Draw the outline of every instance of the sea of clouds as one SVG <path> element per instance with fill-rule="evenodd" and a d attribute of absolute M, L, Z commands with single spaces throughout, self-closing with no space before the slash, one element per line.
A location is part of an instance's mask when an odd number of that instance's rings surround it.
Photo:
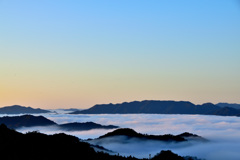
<path fill-rule="evenodd" d="M 240 160 L 240 117 L 228 116 L 217 116 L 195 115 L 174 115 L 152 114 L 116 114 L 76 115 L 65 114 L 67 112 L 60 112 L 60 114 L 42 114 L 47 118 L 54 121 L 59 124 L 74 122 L 88 122 L 90 121 L 104 125 L 116 125 L 122 128 L 131 128 L 138 132 L 145 134 L 159 135 L 164 134 L 172 134 L 176 135 L 185 132 L 193 133 L 202 136 L 210 141 L 205 143 L 201 142 L 168 143 L 153 141 L 141 141 L 132 139 L 130 142 L 123 139 L 103 141 L 92 141 L 91 143 L 100 145 L 121 155 L 127 156 L 131 155 L 140 158 L 147 158 L 149 154 L 154 155 L 162 150 L 172 150 L 173 152 L 183 156 L 196 156 L 199 158 L 203 158 L 207 160 L 224 160 L 228 159 L 235 160 Z M 114 130 L 95 129 L 97 130 L 65 132 L 67 134 L 74 135 L 82 139 L 95 138 Z M 21 132 L 36 131 L 48 134 L 52 134 L 62 132 L 59 128 L 45 127 L 34 127 L 30 128 L 21 128 L 17 130 Z"/>

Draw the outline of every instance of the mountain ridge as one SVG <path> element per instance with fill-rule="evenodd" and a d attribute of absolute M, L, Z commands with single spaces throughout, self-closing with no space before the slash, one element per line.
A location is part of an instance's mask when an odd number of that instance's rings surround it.
<path fill-rule="evenodd" d="M 25 127 L 50 126 L 57 127 L 61 130 L 68 131 L 78 131 L 96 129 L 111 129 L 118 128 L 118 126 L 110 125 L 103 125 L 92 122 L 85 122 L 81 123 L 77 122 L 72 123 L 58 124 L 48 119 L 43 116 L 24 115 L 23 115 L 21 116 L 16 116 L 8 117 L 10 116 L 0 117 L 0 124 L 4 124 L 9 128 L 13 129 L 17 129 L 21 127 Z"/>
<path fill-rule="evenodd" d="M 223 110 L 227 108 L 223 108 L 218 106 L 211 103 L 205 103 L 201 105 L 196 105 L 188 101 L 171 101 L 149 100 L 143 100 L 145 101 L 140 101 L 126 102 L 115 104 L 109 103 L 111 104 L 98 104 L 88 109 L 80 111 L 72 112 L 69 114 L 190 114 L 211 115 L 223 115 L 236 116 L 240 116 L 240 110 L 232 108 L 230 113 L 228 110 L 225 114 Z"/>
<path fill-rule="evenodd" d="M 76 122 L 72 123 L 60 124 L 58 126 L 62 129 L 67 131 L 84 130 L 99 129 L 111 129 L 118 128 L 118 126 L 110 125 L 103 125 L 92 122 L 86 122 L 78 123 L 80 122 Z"/>
<path fill-rule="evenodd" d="M 225 103 L 227 102 L 224 103 L 223 102 L 215 104 L 220 107 L 229 107 L 237 109 L 240 109 L 240 104 L 234 103 Z"/>
<path fill-rule="evenodd" d="M 1 146 L 0 144 L 1 156 L 2 159 L 19 160 L 33 159 L 37 160 L 41 160 L 45 159 L 50 160 L 54 159 L 63 160 L 69 159 L 100 160 L 148 160 L 145 158 L 141 159 L 130 156 L 127 157 L 119 155 L 111 155 L 107 153 L 95 151 L 89 143 L 81 141 L 77 137 L 61 133 L 50 135 L 48 135 L 34 131 L 35 132 L 29 132 L 24 134 L 8 128 L 2 124 L 0 126 L 0 138 Z M 192 157 L 182 157 L 177 155 L 170 151 L 166 151 L 162 150 L 160 153 L 153 157 L 153 159 L 166 159 L 183 160 L 192 160 Z"/>
<path fill-rule="evenodd" d="M 50 111 L 38 108 L 34 109 L 36 108 L 22 106 L 20 105 L 11 105 L 13 106 L 9 106 L 1 107 L 0 110 L 0 114 L 32 114 L 45 113 L 49 113 Z"/>
<path fill-rule="evenodd" d="M 158 135 L 151 135 L 138 133 L 134 130 L 129 128 L 120 128 L 118 129 L 117 129 L 104 135 L 103 135 L 96 139 L 99 140 L 106 138 L 120 136 L 125 136 L 129 138 L 135 138 L 149 140 L 158 140 L 168 142 L 182 142 L 187 141 L 190 139 L 194 139 L 200 141 L 206 141 L 204 142 L 208 141 L 200 136 L 187 132 L 181 133 L 183 134 L 175 135 L 170 134 Z"/>

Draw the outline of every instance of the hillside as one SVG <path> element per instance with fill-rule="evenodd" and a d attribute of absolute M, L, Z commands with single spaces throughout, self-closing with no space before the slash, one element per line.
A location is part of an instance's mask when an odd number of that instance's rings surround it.
<path fill-rule="evenodd" d="M 207 103 L 200 105 L 196 105 L 190 102 L 186 101 L 158 101 L 146 100 L 144 101 L 140 101 L 128 102 L 130 103 L 125 102 L 120 104 L 108 104 L 96 105 L 88 109 L 80 111 L 73 112 L 70 114 L 137 114 L 141 113 L 152 114 L 192 114 L 213 115 L 222 115 L 239 116 L 240 114 L 240 110 L 239 110 L 232 108 L 231 112 L 226 111 L 226 113 L 224 113 L 224 109 L 211 103 Z"/>
<path fill-rule="evenodd" d="M 44 126 L 57 125 L 56 123 L 42 116 L 23 115 L 21 116 L 14 116 L 8 117 L 10 116 L 0 117 L 0 124 L 5 124 L 8 128 L 15 129 L 22 127 L 29 127 L 40 126 Z"/>
<path fill-rule="evenodd" d="M 89 144 L 81 141 L 76 137 L 64 134 L 63 133 L 51 135 L 47 135 L 40 133 L 36 132 L 32 132 L 25 134 L 20 133 L 13 130 L 8 129 L 5 125 L 0 125 L 0 140 L 1 144 L 0 146 L 1 154 L 1 158 L 5 159 L 18 160 L 27 160 L 33 159 L 38 160 L 49 159 L 56 159 L 60 160 L 65 159 L 77 159 L 94 160 L 92 159 L 99 160 L 105 160 L 116 159 L 120 160 L 131 159 L 137 159 L 135 158 L 126 158 L 118 156 L 111 156 L 107 154 L 95 152 L 93 148 L 91 148 Z"/>
<path fill-rule="evenodd" d="M 74 123 L 58 124 L 42 116 L 24 115 L 20 116 L 14 116 L 8 117 L 10 116 L 0 117 L 0 124 L 5 124 L 8 128 L 15 129 L 22 127 L 26 127 L 45 126 L 53 126 L 59 128 L 59 130 L 72 131 L 78 131 L 96 129 L 111 129 L 118 128 L 118 126 L 110 125 L 103 125 L 91 122 L 80 123 L 76 122 Z"/>
<path fill-rule="evenodd" d="M 218 105 L 216 106 L 223 107 L 229 107 L 237 109 L 240 109 L 240 104 L 232 103 L 219 103 L 215 105 Z"/>
<path fill-rule="evenodd" d="M 104 135 L 99 137 L 98 140 L 100 140 L 106 138 L 111 138 L 119 136 L 124 136 L 130 139 L 132 138 L 136 138 L 144 140 L 155 140 L 171 142 L 179 142 L 188 141 L 189 139 L 201 141 L 205 141 L 207 140 L 197 135 L 186 132 L 178 135 L 164 134 L 166 135 L 149 135 L 138 133 L 132 129 L 128 128 L 119 128 L 121 129 L 117 129 L 112 132 L 110 132 Z"/>
<path fill-rule="evenodd" d="M 48 135 L 37 132 L 31 132 L 24 134 L 15 131 L 7 128 L 3 123 L 0 127 L 0 138 L 1 146 L 0 144 L 1 156 L 2 159 L 17 160 L 28 160 L 32 159 L 39 160 L 55 160 L 53 159 L 61 160 L 65 160 L 69 159 L 73 160 L 77 159 L 92 160 L 139 160 L 131 156 L 127 157 L 123 157 L 118 155 L 110 155 L 106 153 L 102 152 L 97 152 L 92 148 L 90 144 L 81 141 L 76 137 L 68 135 L 61 133 L 60 134 Z M 161 153 L 157 154 L 153 159 L 163 160 L 167 158 L 177 160 L 187 160 L 186 158 L 179 156 L 175 154 L 170 151 L 161 151 Z M 146 160 L 145 158 L 141 160 Z"/>
<path fill-rule="evenodd" d="M 110 125 L 103 125 L 91 122 L 80 123 L 74 122 L 76 123 L 68 123 L 59 125 L 60 128 L 64 130 L 71 131 L 80 130 L 78 131 L 83 130 L 99 129 L 111 129 L 118 128 L 118 126 Z"/>
<path fill-rule="evenodd" d="M 30 107 L 26 107 L 18 105 L 14 105 L 12 106 L 8 106 L 0 108 L 0 114 L 34 114 L 43 113 L 47 113 L 51 111 L 41 109 L 39 108 L 35 109 Z"/>

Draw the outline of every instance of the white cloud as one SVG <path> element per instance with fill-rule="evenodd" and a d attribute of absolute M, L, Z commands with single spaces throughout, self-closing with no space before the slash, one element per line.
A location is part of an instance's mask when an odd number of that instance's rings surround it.
<path fill-rule="evenodd" d="M 138 132 L 142 133 L 159 135 L 162 134 L 179 134 L 185 132 L 190 132 L 204 137 L 210 140 L 210 142 L 191 145 L 182 144 L 172 145 L 173 144 L 168 145 L 163 143 L 155 142 L 148 142 L 132 141 L 132 143 L 119 143 L 115 142 L 109 143 L 100 143 L 106 148 L 120 153 L 124 155 L 133 155 L 137 157 L 146 157 L 150 154 L 154 155 L 164 149 L 170 149 L 174 152 L 184 156 L 188 155 L 192 156 L 196 156 L 200 158 L 205 158 L 208 160 L 224 160 L 228 159 L 235 160 L 240 160 L 240 154 L 239 150 L 240 146 L 240 117 L 195 115 L 169 115 L 147 114 L 127 114 L 123 115 L 119 114 L 107 115 L 108 114 L 90 115 L 78 115 L 56 114 L 44 114 L 44 116 L 60 124 L 70 122 L 84 122 L 91 121 L 105 125 L 117 125 L 126 128 L 132 128 Z M 113 130 L 89 130 L 91 131 L 69 132 L 64 132 L 73 135 L 83 139 L 91 138 L 95 138 Z M 41 127 L 39 128 L 33 128 L 30 130 L 37 130 L 44 133 L 51 134 L 61 131 L 56 128 L 51 128 Z M 24 132 L 30 129 L 24 128 L 18 130 Z"/>

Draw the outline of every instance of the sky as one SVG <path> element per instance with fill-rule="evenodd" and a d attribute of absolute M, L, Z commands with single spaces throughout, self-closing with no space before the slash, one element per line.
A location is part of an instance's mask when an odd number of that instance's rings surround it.
<path fill-rule="evenodd" d="M 96 104 L 115 103 L 127 102 L 137 100 L 178 100 L 190 101 L 196 104 L 208 102 L 216 103 L 221 102 L 240 103 L 240 44 L 240 0 L 203 0 L 199 1 L 185 0 L 180 1 L 176 0 L 121 0 L 117 1 L 107 0 L 70 1 L 56 0 L 0 0 L 0 106 L 5 106 L 17 104 L 37 108 L 88 108 Z"/>

